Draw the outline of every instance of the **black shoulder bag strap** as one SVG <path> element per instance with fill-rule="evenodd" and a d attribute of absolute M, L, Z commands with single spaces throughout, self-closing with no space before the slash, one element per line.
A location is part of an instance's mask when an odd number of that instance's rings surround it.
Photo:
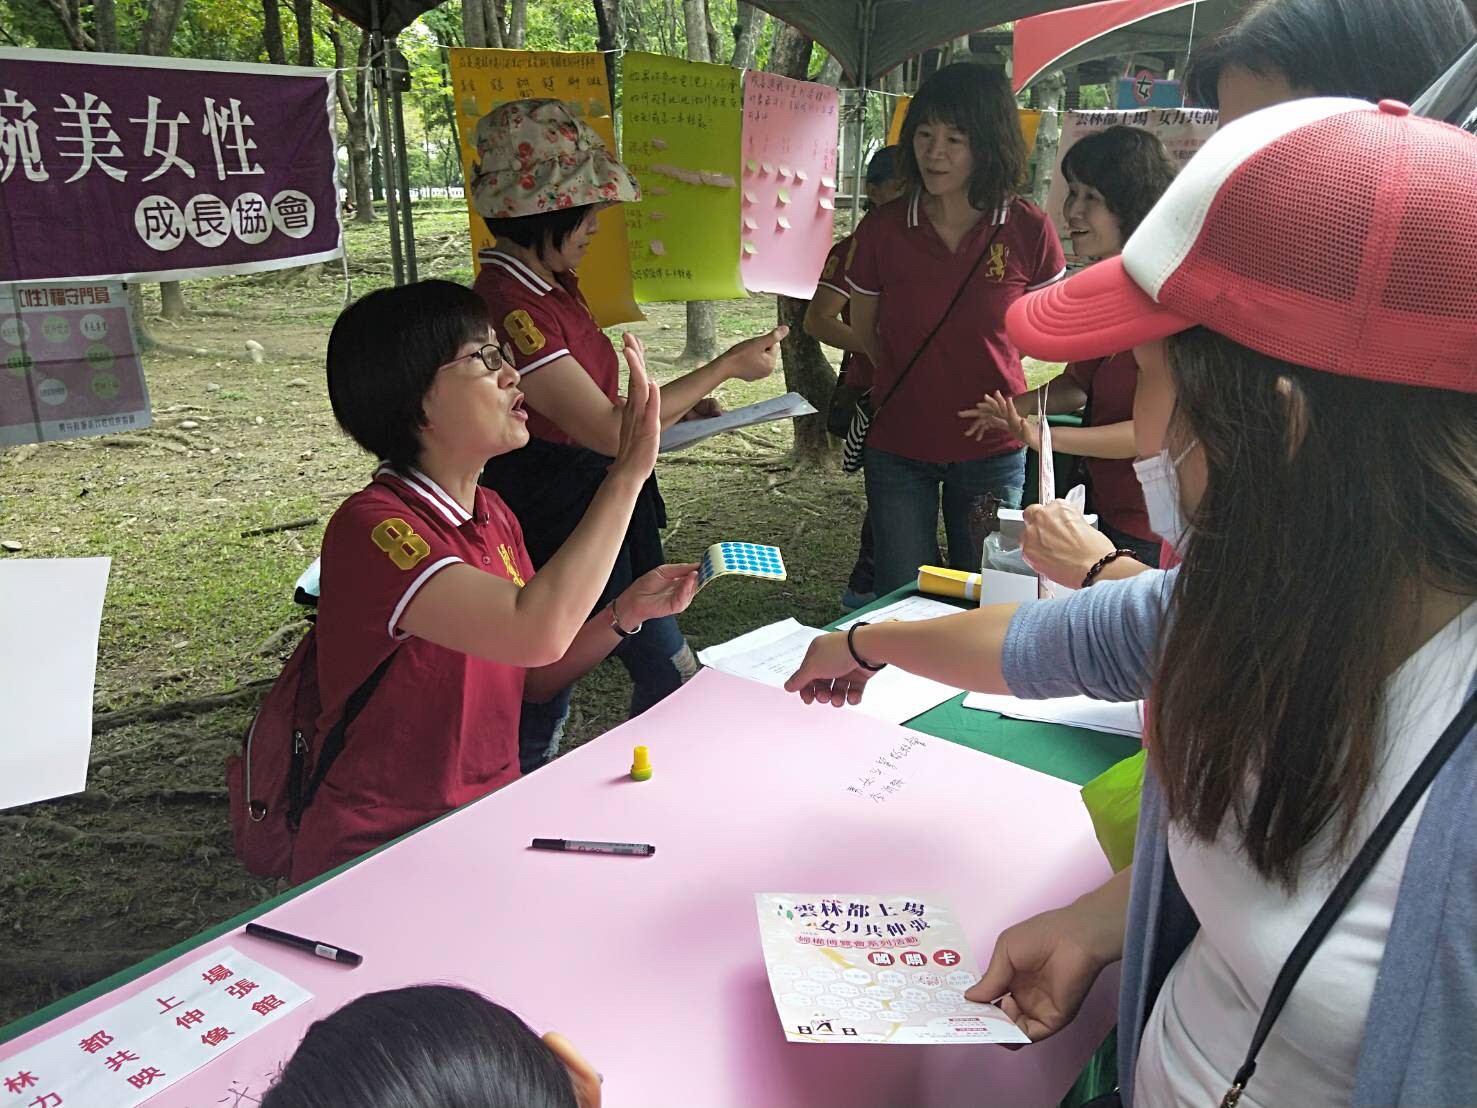
<path fill-rule="evenodd" d="M 1477 693 L 1473 693 L 1400 791 L 1338 883 L 1294 947 L 1276 979 L 1253 1036 L 1247 1055 L 1222 1101 L 1221 1108 L 1235 1108 L 1256 1069 L 1256 1057 L 1308 962 L 1371 872 L 1421 796 L 1423 796 L 1449 758 L 1477 724 Z"/>
<path fill-rule="evenodd" d="M 941 317 L 925 338 L 880 403 L 872 411 L 874 420 L 897 392 L 946 322 L 984 260 L 990 253 L 1004 226 L 1002 221 L 996 225 L 990 237 L 971 266 L 968 273 L 957 289 Z"/>

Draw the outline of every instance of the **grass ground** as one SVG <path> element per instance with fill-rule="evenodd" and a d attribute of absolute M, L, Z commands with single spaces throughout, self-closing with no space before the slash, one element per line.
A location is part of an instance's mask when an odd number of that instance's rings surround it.
<path fill-rule="evenodd" d="M 22 543 L 21 557 L 109 556 L 112 563 L 99 652 L 94 711 L 107 713 L 226 693 L 219 707 L 165 720 L 110 727 L 95 734 L 87 792 L 0 815 L 0 1023 L 16 1018 L 266 899 L 285 885 L 248 875 L 232 854 L 223 772 L 262 694 L 252 683 L 273 677 L 302 632 L 290 592 L 296 576 L 316 555 L 324 524 L 340 501 L 367 481 L 373 463 L 337 430 L 327 400 L 321 365 L 327 333 L 344 299 L 343 276 L 331 270 L 312 282 L 290 284 L 273 274 L 192 282 L 185 287 L 192 315 L 181 324 L 151 323 L 161 341 L 208 351 L 204 356 L 153 355 L 146 363 L 156 423 L 149 431 L 0 452 L 0 539 Z M 733 538 L 776 544 L 784 550 L 790 579 L 778 585 L 738 581 L 704 591 L 681 622 L 696 649 L 789 615 L 816 626 L 836 617 L 862 511 L 861 482 L 834 469 L 792 469 L 790 424 L 782 422 L 709 441 L 658 466 L 670 518 L 665 544 L 672 560 L 695 559 L 713 540 Z M 623 719 L 630 684 L 618 663 L 607 663 L 579 685 L 566 741 L 583 743 Z M 427 208 L 416 215 L 422 275 L 471 280 L 462 211 Z M 386 224 L 350 227 L 347 244 L 354 295 L 390 283 Z M 685 323 L 682 305 L 652 305 L 647 322 L 631 326 L 645 341 L 660 379 L 676 376 Z M 720 306 L 719 339 L 730 342 L 774 325 L 773 298 L 757 297 Z M 778 376 L 766 382 L 725 386 L 723 399 L 730 408 L 784 391 Z M 314 516 L 313 526 L 247 538 L 242 531 Z M 256 365 L 246 354 L 248 339 L 262 344 L 266 360 Z"/>

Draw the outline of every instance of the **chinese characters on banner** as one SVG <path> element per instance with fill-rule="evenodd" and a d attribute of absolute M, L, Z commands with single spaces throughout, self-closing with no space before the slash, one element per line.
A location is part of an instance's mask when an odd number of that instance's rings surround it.
<path fill-rule="evenodd" d="M 1029 1042 L 997 1006 L 966 1001 L 963 992 L 978 980 L 965 933 L 948 907 L 921 896 L 879 896 L 875 894 L 759 894 L 755 895 L 762 947 L 773 995 L 788 1041 L 809 1043 L 932 1044 Z"/>
<path fill-rule="evenodd" d="M 623 159 L 642 185 L 642 202 L 624 205 L 636 297 L 641 302 L 730 299 L 745 296 L 740 277 L 739 252 L 740 195 L 739 176 L 742 121 L 741 70 L 728 66 L 687 61 L 648 53 L 627 53 L 623 59 Z"/>
<path fill-rule="evenodd" d="M 481 267 L 475 260 L 479 251 L 494 245 L 493 237 L 472 204 L 471 175 L 476 162 L 475 133 L 478 120 L 498 105 L 517 99 L 548 98 L 562 100 L 572 114 L 585 120 L 613 152 L 617 149 L 604 58 L 599 54 L 458 48 L 449 50 L 451 79 L 454 88 L 475 273 Z M 601 327 L 644 319 L 633 297 L 624 219 L 618 205 L 600 213 L 597 233 L 579 270 L 580 288 Z"/>
<path fill-rule="evenodd" d="M 159 280 L 267 270 L 336 258 L 341 252 L 330 71 L 65 51 L 0 50 L 0 228 L 0 281 L 125 278 Z"/>
<path fill-rule="evenodd" d="M 1061 171 L 1061 162 L 1066 151 L 1086 134 L 1121 125 L 1147 129 L 1159 138 L 1178 168 L 1182 168 L 1218 128 L 1218 112 L 1211 109 L 1166 108 L 1129 111 L 1074 111 L 1063 114 L 1061 136 L 1046 208 L 1062 237 L 1066 238 L 1066 229 L 1062 219 L 1062 210 L 1067 187 Z"/>
<path fill-rule="evenodd" d="M 134 1108 L 310 999 L 313 994 L 229 947 L 217 950 L 111 1008 L 101 1012 L 34 1047 L 6 1059 L 0 1069 L 0 1104 L 63 1106 L 78 1105 Z M 21 1093 L 25 1099 L 4 1098 L 2 1093 Z"/>
<path fill-rule="evenodd" d="M 140 429 L 151 424 L 149 396 L 134 342 L 127 299 L 122 282 L 58 285 L 0 284 L 0 447 Z"/>
<path fill-rule="evenodd" d="M 741 230 L 743 280 L 748 291 L 771 292 L 806 299 L 812 296 L 832 241 L 837 175 L 837 90 L 831 87 L 772 74 L 749 72 L 745 80 L 744 98 Z"/>

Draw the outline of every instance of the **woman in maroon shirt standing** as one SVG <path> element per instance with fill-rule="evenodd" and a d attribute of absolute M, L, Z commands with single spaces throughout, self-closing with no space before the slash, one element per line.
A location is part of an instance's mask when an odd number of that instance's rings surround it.
<path fill-rule="evenodd" d="M 1049 415 L 1087 409 L 1083 426 L 1054 429 L 1054 447 L 1087 460 L 1091 508 L 1098 514 L 1100 528 L 1117 549 L 1127 549 L 1144 565 L 1158 566 L 1161 539 L 1151 530 L 1142 490 L 1133 468 L 1135 452 L 1132 414 L 1139 367 L 1130 350 L 1107 357 L 1069 364 L 1061 377 L 1050 382 L 1046 397 Z M 1095 261 L 1116 256 L 1173 179 L 1176 168 L 1158 138 L 1145 129 L 1119 126 L 1086 136 L 1067 150 L 1061 168 L 1069 189 L 1062 212 L 1077 256 Z M 1038 390 L 1010 401 L 997 392 L 959 415 L 974 420 L 966 434 L 977 437 L 1005 431 L 1034 451 L 1040 448 L 1039 429 L 1027 418 L 1037 412 Z"/>
<path fill-rule="evenodd" d="M 972 502 L 990 493 L 1009 506 L 1019 506 L 1024 482 L 1024 451 L 1005 430 L 972 439 L 960 434 L 957 412 L 996 390 L 1013 397 L 1026 391 L 1019 353 L 1004 331 L 1005 310 L 1025 292 L 1056 281 L 1064 272 L 1064 257 L 1054 228 L 1041 210 L 1019 197 L 1028 161 L 1014 98 L 1004 77 L 979 65 L 948 65 L 926 81 L 911 104 L 901 137 L 901 177 L 909 193 L 869 214 L 856 231 L 857 253 L 848 270 L 853 328 L 864 341 L 875 368 L 872 394 L 875 413 L 864 453 L 866 488 L 876 544 L 876 592 L 881 595 L 915 579 L 919 565 L 936 562 L 940 495 L 952 566 L 977 569 L 979 556 L 967 526 Z"/>

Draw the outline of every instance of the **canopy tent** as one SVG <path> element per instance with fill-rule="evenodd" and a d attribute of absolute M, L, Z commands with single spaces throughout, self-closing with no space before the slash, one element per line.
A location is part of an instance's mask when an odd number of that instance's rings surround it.
<path fill-rule="evenodd" d="M 1107 0 L 1066 11 L 1057 11 L 1021 20 L 1014 26 L 1013 83 L 1017 93 L 1047 71 L 1071 68 L 1095 60 L 1138 53 L 1187 57 L 1191 45 L 1231 25 L 1250 5 L 1253 0 Z"/>

